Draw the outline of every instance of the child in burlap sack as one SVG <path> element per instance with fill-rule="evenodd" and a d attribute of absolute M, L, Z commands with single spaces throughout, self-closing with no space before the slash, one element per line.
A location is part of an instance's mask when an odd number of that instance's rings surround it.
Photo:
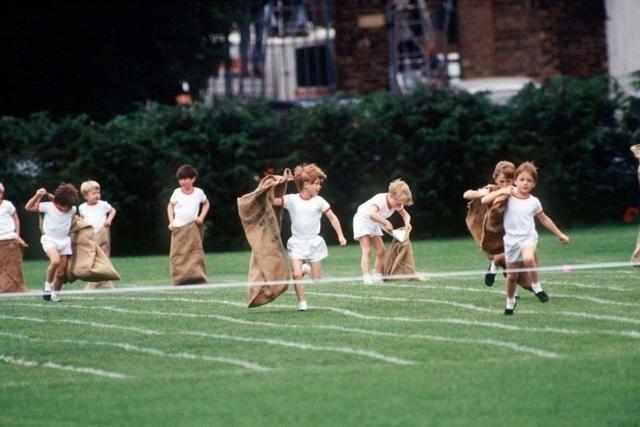
<path fill-rule="evenodd" d="M 43 214 L 41 244 L 50 261 L 47 271 L 44 286 L 43 299 L 57 302 L 61 300 L 58 292 L 61 288 L 67 266 L 72 253 L 71 239 L 69 234 L 73 218 L 76 212 L 75 206 L 78 201 L 78 191 L 71 183 L 61 183 L 52 196 L 43 188 L 38 189 L 36 193 L 24 206 L 27 211 Z M 45 197 L 52 201 L 41 201 Z"/>
<path fill-rule="evenodd" d="M 23 250 L 28 246 L 20 236 L 20 221 L 15 208 L 11 201 L 4 199 L 5 186 L 0 182 L 0 259 L 3 261 L 0 264 L 0 292 L 15 292 L 28 291 L 24 283 L 22 261 Z"/>
<path fill-rule="evenodd" d="M 109 203 L 101 199 L 101 189 L 99 183 L 89 179 L 81 184 L 80 190 L 86 202 L 79 206 L 79 214 L 87 223 L 93 227 L 94 233 L 94 238 L 107 257 L 109 257 L 111 245 L 110 232 L 110 227 L 116 214 L 116 209 Z M 89 282 L 84 289 L 106 289 L 113 288 L 113 284 L 110 280 L 103 282 Z"/>
<path fill-rule="evenodd" d="M 537 169 L 532 162 L 523 162 L 515 171 L 515 186 L 505 186 L 490 193 L 481 199 L 482 203 L 489 204 L 495 201 L 499 197 L 508 196 L 504 218 L 504 247 L 505 259 L 508 270 L 506 283 L 507 297 L 504 315 L 513 315 L 516 305 L 516 300 L 515 296 L 518 274 L 515 270 L 520 268 L 537 269 L 538 265 L 536 254 L 538 239 L 538 234 L 535 227 L 535 218 L 558 238 L 561 244 L 567 244 L 570 240 L 543 211 L 540 201 L 530 193 L 535 188 L 538 178 Z M 538 281 L 530 283 L 533 291 L 542 303 L 550 299 Z"/>
<path fill-rule="evenodd" d="M 302 265 L 306 260 L 310 266 L 310 274 L 312 279 L 317 279 L 321 277 L 322 273 L 321 261 L 328 256 L 328 251 L 325 241 L 319 234 L 321 226 L 321 218 L 323 214 L 328 218 L 337 235 L 341 246 L 346 245 L 346 240 L 343 234 L 340 223 L 337 217 L 332 211 L 328 202 L 318 194 L 321 188 L 321 183 L 326 179 L 326 175 L 319 167 L 313 164 L 297 166 L 294 171 L 294 180 L 299 191 L 297 194 L 288 194 L 273 199 L 273 206 L 283 206 L 289 213 L 291 221 L 291 236 L 287 243 L 293 278 L 299 282 L 302 278 Z M 308 307 L 304 292 L 304 286 L 298 282 L 295 286 L 299 311 L 306 311 Z"/>
<path fill-rule="evenodd" d="M 199 284 L 207 282 L 206 267 L 204 259 L 203 241 L 204 235 L 204 220 L 210 208 L 210 204 L 203 190 L 194 186 L 198 174 L 195 168 L 188 164 L 183 164 L 178 169 L 176 175 L 180 187 L 174 190 L 167 207 L 167 211 L 169 223 L 168 227 L 171 232 L 170 264 L 172 280 L 174 285 Z"/>

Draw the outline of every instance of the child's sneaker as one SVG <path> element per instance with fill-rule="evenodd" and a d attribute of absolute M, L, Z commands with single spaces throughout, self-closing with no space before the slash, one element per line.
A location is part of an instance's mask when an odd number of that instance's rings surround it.
<path fill-rule="evenodd" d="M 381 273 L 376 272 L 372 274 L 371 277 L 373 283 L 383 283 L 383 277 Z"/>
<path fill-rule="evenodd" d="M 308 309 L 308 305 L 306 301 L 307 300 L 303 300 L 298 303 L 298 311 L 307 311 Z"/>
<path fill-rule="evenodd" d="M 550 298 L 549 297 L 547 293 L 543 290 L 535 294 L 536 296 L 540 301 L 540 302 L 544 303 L 548 302 Z"/>
<path fill-rule="evenodd" d="M 303 263 L 301 267 L 301 273 L 303 278 L 306 274 L 306 276 L 310 276 L 311 272 L 311 268 L 309 264 L 305 263 Z"/>
<path fill-rule="evenodd" d="M 61 298 L 58 292 L 56 291 L 51 291 L 50 298 L 51 301 L 54 302 L 60 302 L 61 300 Z"/>
<path fill-rule="evenodd" d="M 517 301 L 516 301 L 513 306 L 514 307 L 510 308 L 506 307 L 504 313 L 506 315 L 513 315 L 516 307 L 517 305 Z"/>
<path fill-rule="evenodd" d="M 495 277 L 497 272 L 495 264 L 491 262 L 488 268 L 484 278 L 484 282 L 486 286 L 490 287 L 494 284 L 495 280 Z"/>
<path fill-rule="evenodd" d="M 363 277 L 363 283 L 366 285 L 370 285 L 374 283 L 371 275 L 369 274 L 364 274 Z"/>
<path fill-rule="evenodd" d="M 51 291 L 52 285 L 48 282 L 45 281 L 43 291 L 42 298 L 46 301 L 52 300 L 51 299 Z"/>

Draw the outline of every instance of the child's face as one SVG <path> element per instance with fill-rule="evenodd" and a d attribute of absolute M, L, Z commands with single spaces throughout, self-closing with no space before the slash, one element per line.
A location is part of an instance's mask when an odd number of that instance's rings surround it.
<path fill-rule="evenodd" d="M 516 178 L 515 183 L 517 189 L 519 193 L 524 195 L 529 194 L 534 187 L 535 187 L 536 183 L 533 177 L 530 173 L 525 171 L 520 173 Z"/>
<path fill-rule="evenodd" d="M 101 198 L 101 192 L 100 188 L 94 188 L 89 191 L 85 197 L 87 202 L 87 204 L 92 205 L 96 204 Z"/>
<path fill-rule="evenodd" d="M 513 180 L 508 178 L 503 174 L 505 173 L 501 173 L 495 178 L 495 182 L 497 186 L 501 188 L 504 187 L 509 186 L 513 184 Z"/>
<path fill-rule="evenodd" d="M 178 180 L 178 182 L 183 192 L 188 193 L 190 193 L 193 189 L 196 178 L 194 177 L 192 178 L 182 178 Z"/>
<path fill-rule="evenodd" d="M 317 180 L 313 183 L 308 181 L 304 183 L 304 186 L 303 191 L 305 191 L 308 195 L 312 196 L 316 196 L 319 192 L 321 189 L 321 180 Z"/>
<path fill-rule="evenodd" d="M 401 209 L 404 205 L 400 199 L 396 196 L 389 193 L 387 199 L 387 201 L 389 205 L 392 209 L 397 210 Z"/>

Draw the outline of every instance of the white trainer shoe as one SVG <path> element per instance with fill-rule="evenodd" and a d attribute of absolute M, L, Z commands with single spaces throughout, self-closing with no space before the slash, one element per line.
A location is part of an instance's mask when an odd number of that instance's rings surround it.
<path fill-rule="evenodd" d="M 371 275 L 369 274 L 364 274 L 363 277 L 363 283 L 366 285 L 370 285 L 374 283 L 374 282 Z"/>
<path fill-rule="evenodd" d="M 382 283 L 383 281 L 383 277 L 381 273 L 376 272 L 371 275 L 373 283 Z"/>
<path fill-rule="evenodd" d="M 311 272 L 311 268 L 309 264 L 305 263 L 303 263 L 301 267 L 301 273 L 303 278 L 306 274 L 306 276 L 310 276 Z"/>
<path fill-rule="evenodd" d="M 52 284 L 46 281 L 45 280 L 42 297 L 45 301 L 47 301 L 51 300 L 51 294 Z"/>
<path fill-rule="evenodd" d="M 306 301 L 307 300 L 303 300 L 298 303 L 298 311 L 307 311 L 308 309 L 308 305 Z"/>
<path fill-rule="evenodd" d="M 58 292 L 56 291 L 51 291 L 50 298 L 51 301 L 54 302 L 60 302 L 61 300 L 61 298 Z"/>

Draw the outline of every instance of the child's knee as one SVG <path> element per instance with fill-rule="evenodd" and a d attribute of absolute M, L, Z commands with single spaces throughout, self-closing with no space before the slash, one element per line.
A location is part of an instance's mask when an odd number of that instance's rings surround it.
<path fill-rule="evenodd" d="M 531 268 L 536 266 L 536 264 L 535 255 L 531 254 L 529 255 L 524 255 L 523 258 L 523 263 L 527 268 Z"/>
<path fill-rule="evenodd" d="M 382 258 L 385 256 L 386 251 L 384 247 L 377 249 L 376 253 L 377 257 Z"/>

